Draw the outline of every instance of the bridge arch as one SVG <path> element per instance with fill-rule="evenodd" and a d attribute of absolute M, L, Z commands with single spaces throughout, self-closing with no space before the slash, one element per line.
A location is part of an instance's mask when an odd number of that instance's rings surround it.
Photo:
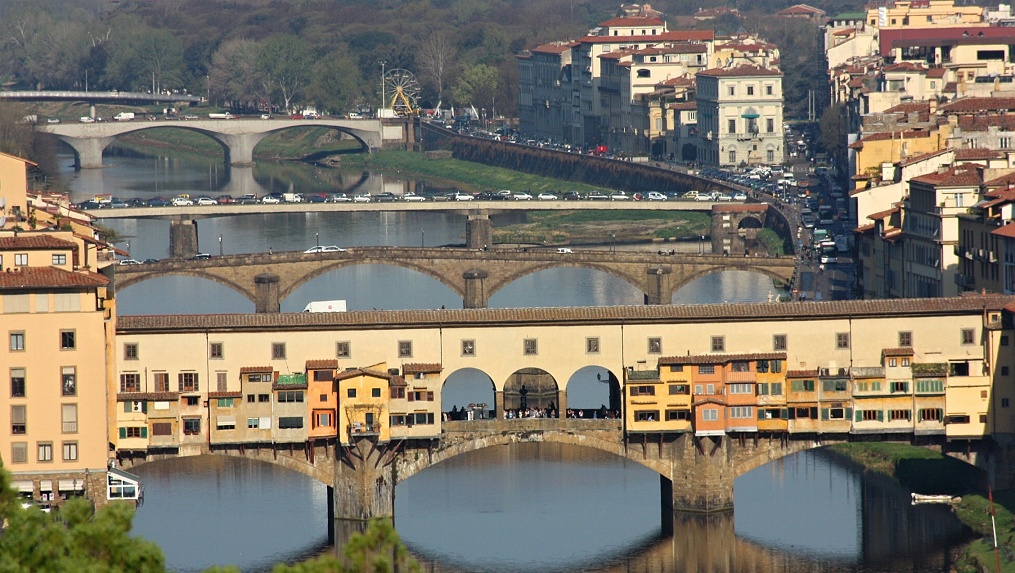
<path fill-rule="evenodd" d="M 406 269 L 420 273 L 433 279 L 452 290 L 457 295 L 464 298 L 465 294 L 464 284 L 451 282 L 446 275 L 436 271 L 431 267 L 414 260 L 394 259 L 388 259 L 381 257 L 369 257 L 353 260 L 339 260 L 332 263 L 324 264 L 301 276 L 293 281 L 285 288 L 279 291 L 279 299 L 284 300 L 300 287 L 314 279 L 335 270 L 362 265 L 380 265 Z"/>
<path fill-rule="evenodd" d="M 334 485 L 335 477 L 334 466 L 335 460 L 333 455 L 328 455 L 328 451 L 334 448 L 325 445 L 311 446 L 300 444 L 262 444 L 258 447 L 238 444 L 228 445 L 217 445 L 197 451 L 191 451 L 182 447 L 177 452 L 159 453 L 149 453 L 143 457 L 123 457 L 119 459 L 119 466 L 127 470 L 147 465 L 180 458 L 215 457 L 224 457 L 248 460 L 278 466 L 303 475 L 330 487 Z"/>
<path fill-rule="evenodd" d="M 682 288 L 706 276 L 724 272 L 746 272 L 758 274 L 768 277 L 777 282 L 785 282 L 786 278 L 762 266 L 745 265 L 737 268 L 712 267 L 697 271 L 686 276 L 673 284 L 667 300 L 671 300 L 674 295 Z"/>
<path fill-rule="evenodd" d="M 573 260 L 562 258 L 557 261 L 528 265 L 517 271 L 506 275 L 502 278 L 487 285 L 487 296 L 490 297 L 512 283 L 526 276 L 532 275 L 542 271 L 558 268 L 574 268 L 595 270 L 624 281 L 644 293 L 646 291 L 645 278 L 627 273 L 607 265 L 594 262 Z"/>
<path fill-rule="evenodd" d="M 246 287 L 224 277 L 211 273 L 204 272 L 199 269 L 170 269 L 161 272 L 124 276 L 116 281 L 116 286 L 119 291 L 142 282 L 172 276 L 189 276 L 207 280 L 224 286 L 240 294 L 253 303 L 257 303 L 256 293 Z"/>

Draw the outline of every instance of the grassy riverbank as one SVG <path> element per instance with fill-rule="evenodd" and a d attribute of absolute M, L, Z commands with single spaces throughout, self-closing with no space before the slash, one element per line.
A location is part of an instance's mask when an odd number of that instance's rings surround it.
<path fill-rule="evenodd" d="M 985 491 L 983 473 L 965 462 L 928 449 L 903 444 L 885 443 L 845 443 L 830 448 L 869 469 L 895 478 L 904 486 L 917 493 L 930 494 L 947 494 L 961 496 L 961 501 L 954 508 L 958 518 L 981 537 L 967 545 L 954 567 L 956 573 L 979 573 L 996 570 L 993 547 L 989 500 Z M 1012 516 L 1015 509 L 1015 491 L 1010 489 L 994 492 L 995 518 L 999 541 L 1002 573 L 1015 573 L 1015 521 Z"/>

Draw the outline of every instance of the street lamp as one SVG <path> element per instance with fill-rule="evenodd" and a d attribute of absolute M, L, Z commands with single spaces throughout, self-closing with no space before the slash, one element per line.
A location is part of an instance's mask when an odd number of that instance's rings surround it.
<path fill-rule="evenodd" d="M 315 232 L 315 244 L 318 248 L 320 246 L 319 241 L 319 232 Z"/>
<path fill-rule="evenodd" d="M 704 248 L 703 244 L 705 239 L 704 235 L 701 235 L 701 239 L 699 243 L 699 254 L 704 254 Z"/>
<path fill-rule="evenodd" d="M 385 108 L 386 96 L 386 92 L 384 80 L 385 75 L 385 71 L 386 61 L 382 60 L 378 62 L 382 69 L 381 85 L 382 89 L 382 96 L 380 110 L 382 110 Z"/>
<path fill-rule="evenodd" d="M 126 249 L 128 257 L 130 256 L 130 243 L 128 240 L 126 243 Z"/>
<path fill-rule="evenodd" d="M 421 230 L 421 248 L 425 247 L 425 231 L 422 227 Z"/>
<path fill-rule="evenodd" d="M 222 256 L 223 254 L 223 238 L 221 234 L 218 239 L 219 245 L 219 255 Z"/>

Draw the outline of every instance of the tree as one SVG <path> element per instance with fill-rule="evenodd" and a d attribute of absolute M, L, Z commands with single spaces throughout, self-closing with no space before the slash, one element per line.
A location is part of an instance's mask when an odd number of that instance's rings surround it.
<path fill-rule="evenodd" d="M 492 108 L 498 82 L 497 68 L 483 64 L 475 64 L 465 68 L 460 75 L 457 83 L 452 91 L 454 101 L 460 105 L 472 105 L 482 108 Z"/>
<path fill-rule="evenodd" d="M 278 35 L 270 38 L 264 42 L 258 55 L 258 69 L 261 80 L 272 98 L 281 98 L 283 109 L 290 110 L 292 104 L 300 98 L 309 83 L 313 64 L 313 57 L 305 42 L 296 36 L 286 35 Z"/>
<path fill-rule="evenodd" d="M 342 549 L 344 560 L 329 556 L 291 566 L 279 565 L 273 569 L 273 573 L 391 573 L 395 571 L 404 572 L 419 572 L 419 565 L 408 554 L 389 519 L 375 519 L 370 521 L 366 531 L 361 534 L 354 535 Z"/>
<path fill-rule="evenodd" d="M 257 99 L 268 99 L 270 95 L 259 78 L 257 57 L 260 46 L 252 40 L 241 39 L 224 42 L 213 55 L 208 77 L 209 98 L 230 101 L 235 103 Z"/>
<path fill-rule="evenodd" d="M 826 151 L 834 158 L 837 163 L 845 160 L 846 152 L 847 129 L 843 106 L 837 103 L 825 109 L 819 120 L 819 141 Z"/>
<path fill-rule="evenodd" d="M 11 489 L 10 474 L 5 470 L 0 470 L 0 520 L 7 525 L 0 539 L 0 571 L 32 573 L 59 573 L 69 571 L 87 571 L 91 573 L 115 573 L 129 571 L 139 573 L 163 573 L 165 569 L 164 558 L 158 546 L 151 542 L 129 536 L 134 508 L 124 503 L 114 503 L 94 511 L 90 502 L 80 498 L 70 500 L 54 512 L 46 513 L 37 508 L 23 508 L 15 492 Z"/>
<path fill-rule="evenodd" d="M 128 15 L 114 18 L 112 38 L 109 43 L 108 56 L 103 82 L 108 89 L 143 90 L 150 86 L 155 91 L 180 87 L 182 81 L 184 64 L 182 43 L 167 30 L 151 28 L 136 18 Z"/>
<path fill-rule="evenodd" d="M 315 65 L 313 71 L 313 78 L 307 91 L 307 96 L 309 100 L 326 110 L 339 111 L 353 108 L 355 104 L 365 99 L 368 92 L 357 63 L 349 56 L 347 50 L 336 50 L 318 61 Z"/>
<path fill-rule="evenodd" d="M 449 33 L 445 31 L 438 31 L 426 38 L 422 43 L 419 54 L 421 78 L 426 85 L 434 90 L 437 102 L 442 100 L 446 78 L 456 54 L 457 50 Z"/>

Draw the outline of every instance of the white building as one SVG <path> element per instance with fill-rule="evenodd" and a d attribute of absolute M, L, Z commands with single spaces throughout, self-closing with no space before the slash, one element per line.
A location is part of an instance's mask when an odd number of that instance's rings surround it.
<path fill-rule="evenodd" d="M 782 73 L 777 70 L 748 65 L 705 70 L 697 74 L 697 125 L 699 139 L 698 160 L 700 164 L 725 167 L 760 164 L 778 164 L 784 161 L 783 134 L 783 112 Z"/>

